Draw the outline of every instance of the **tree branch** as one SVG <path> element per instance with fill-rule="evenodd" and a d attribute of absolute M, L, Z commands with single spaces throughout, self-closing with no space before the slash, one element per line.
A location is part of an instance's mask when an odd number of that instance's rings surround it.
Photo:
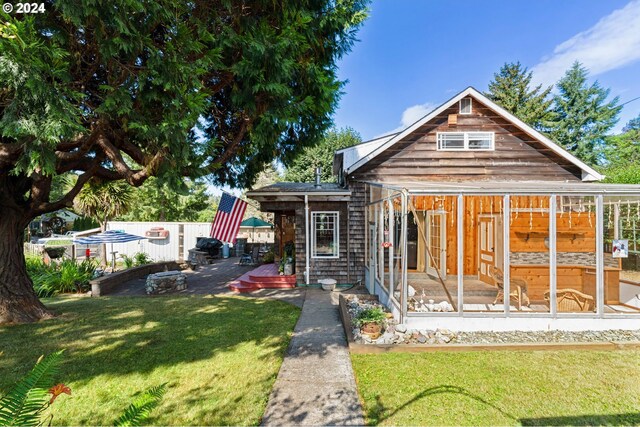
<path fill-rule="evenodd" d="M 222 164 L 228 161 L 232 155 L 234 155 L 236 150 L 244 138 L 247 132 L 250 123 L 250 119 L 245 117 L 242 122 L 238 131 L 235 137 L 231 143 L 224 150 L 211 164 L 216 165 Z"/>

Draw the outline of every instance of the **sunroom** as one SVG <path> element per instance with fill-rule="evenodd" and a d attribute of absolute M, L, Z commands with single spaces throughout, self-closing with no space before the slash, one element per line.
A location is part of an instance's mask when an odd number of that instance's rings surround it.
<path fill-rule="evenodd" d="M 640 187 L 627 185 L 557 182 L 494 182 L 471 183 L 409 182 L 398 184 L 367 182 L 365 281 L 370 293 L 378 295 L 400 321 L 416 328 L 448 328 L 458 330 L 539 330 L 552 329 L 575 330 L 640 329 Z"/>

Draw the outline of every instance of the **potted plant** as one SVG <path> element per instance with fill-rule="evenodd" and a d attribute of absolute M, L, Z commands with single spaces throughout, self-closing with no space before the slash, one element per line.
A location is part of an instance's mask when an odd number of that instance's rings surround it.
<path fill-rule="evenodd" d="M 382 308 L 378 307 L 365 309 L 357 314 L 353 322 L 355 326 L 360 328 L 362 335 L 367 335 L 370 339 L 375 340 L 381 335 L 386 315 Z"/>
<path fill-rule="evenodd" d="M 282 274 L 286 275 L 294 275 L 295 259 L 295 245 L 293 241 L 288 241 L 284 246 L 284 255 L 281 261 Z"/>

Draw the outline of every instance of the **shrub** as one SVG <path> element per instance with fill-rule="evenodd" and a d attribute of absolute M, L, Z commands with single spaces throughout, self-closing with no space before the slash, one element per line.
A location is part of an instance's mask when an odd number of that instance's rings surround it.
<path fill-rule="evenodd" d="M 376 323 L 382 325 L 385 319 L 386 319 L 386 315 L 382 308 L 377 307 L 365 309 L 356 315 L 355 320 L 354 318 L 353 323 L 356 327 L 360 327 L 367 323 Z"/>
<path fill-rule="evenodd" d="M 89 287 L 89 281 L 93 278 L 97 265 L 96 260 L 85 260 L 79 263 L 76 260 L 66 259 L 59 263 L 53 263 L 49 266 L 45 265 L 41 260 L 34 260 L 31 256 L 27 260 L 27 271 L 33 282 L 35 290 L 39 297 L 46 297 L 55 295 L 60 293 L 79 292 L 87 291 Z"/>
<path fill-rule="evenodd" d="M 266 263 L 273 263 L 275 258 L 275 255 L 273 251 L 271 250 L 267 252 L 266 252 L 263 257 L 263 262 Z"/>
<path fill-rule="evenodd" d="M 121 257 L 123 261 L 123 263 L 126 269 L 132 268 L 134 266 L 135 262 L 134 258 L 129 256 L 125 254 L 121 254 Z"/>
<path fill-rule="evenodd" d="M 134 253 L 133 259 L 134 257 L 134 264 L 135 266 L 139 266 L 151 263 L 153 261 L 147 253 L 143 252 L 139 252 L 135 254 Z"/>

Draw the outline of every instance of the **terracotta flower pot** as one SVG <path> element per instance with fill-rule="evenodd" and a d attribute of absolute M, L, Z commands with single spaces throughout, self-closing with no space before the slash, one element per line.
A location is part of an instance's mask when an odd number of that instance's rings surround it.
<path fill-rule="evenodd" d="M 382 325 L 378 323 L 374 322 L 370 322 L 362 325 L 360 329 L 361 329 L 361 333 L 368 336 L 371 340 L 375 340 L 376 339 L 381 335 L 382 329 Z"/>

